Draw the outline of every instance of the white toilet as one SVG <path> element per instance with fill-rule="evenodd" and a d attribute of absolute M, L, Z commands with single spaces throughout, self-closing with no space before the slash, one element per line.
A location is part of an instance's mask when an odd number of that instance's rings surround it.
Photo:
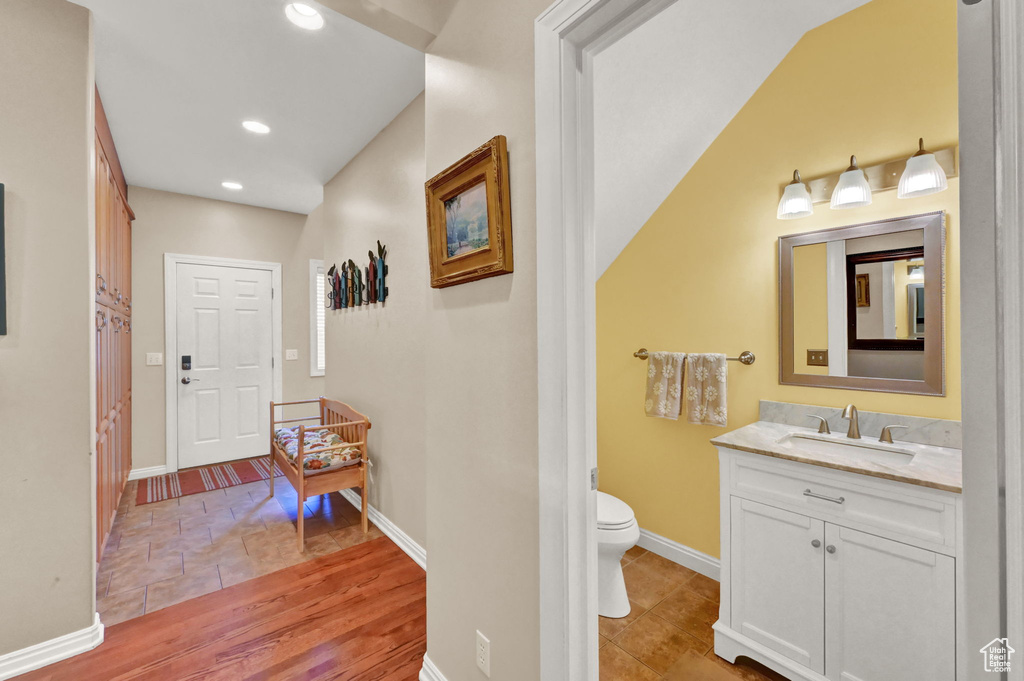
<path fill-rule="evenodd" d="M 622 618 L 627 616 L 631 609 L 625 586 L 621 563 L 624 553 L 636 545 L 639 538 L 639 528 L 632 510 L 626 503 L 617 498 L 602 492 L 597 492 L 598 550 L 598 607 L 599 615 L 609 618 Z"/>

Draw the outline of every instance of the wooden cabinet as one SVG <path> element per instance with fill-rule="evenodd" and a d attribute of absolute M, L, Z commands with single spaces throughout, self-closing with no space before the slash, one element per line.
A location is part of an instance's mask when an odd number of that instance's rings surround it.
<path fill-rule="evenodd" d="M 957 536 L 961 504 L 957 494 L 720 448 L 722 492 L 722 595 L 719 621 L 715 625 L 715 653 L 731 662 L 742 655 L 759 661 L 790 678 L 811 681 L 954 681 L 957 677 Z"/>
<path fill-rule="evenodd" d="M 131 469 L 131 222 L 134 218 L 126 199 L 127 189 L 99 97 L 97 93 L 96 140 L 96 385 L 97 407 L 96 443 L 97 521 L 97 561 L 101 557 L 123 491 Z"/>

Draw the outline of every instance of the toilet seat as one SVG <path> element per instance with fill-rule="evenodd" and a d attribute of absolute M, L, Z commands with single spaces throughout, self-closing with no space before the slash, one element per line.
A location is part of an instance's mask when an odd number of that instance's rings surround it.
<path fill-rule="evenodd" d="M 615 497 L 599 491 L 597 495 L 597 521 L 598 529 L 609 530 L 627 529 L 636 524 L 633 511 L 626 503 Z"/>

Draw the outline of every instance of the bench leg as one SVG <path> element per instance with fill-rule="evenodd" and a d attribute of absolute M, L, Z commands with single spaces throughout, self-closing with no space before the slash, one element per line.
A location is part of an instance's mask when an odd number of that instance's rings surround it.
<path fill-rule="evenodd" d="M 270 497 L 274 497 L 275 487 L 275 459 L 273 450 L 271 450 L 269 461 L 269 469 L 270 479 L 269 481 Z"/>
<path fill-rule="evenodd" d="M 300 553 L 304 553 L 304 502 L 301 491 L 298 498 L 297 515 L 297 548 Z"/>

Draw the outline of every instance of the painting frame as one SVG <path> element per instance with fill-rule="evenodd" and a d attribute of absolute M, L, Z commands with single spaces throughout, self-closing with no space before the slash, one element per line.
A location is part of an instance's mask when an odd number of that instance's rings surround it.
<path fill-rule="evenodd" d="M 870 275 L 866 273 L 855 275 L 855 293 L 856 307 L 870 307 Z"/>
<path fill-rule="evenodd" d="M 442 288 L 513 272 L 513 259 L 510 191 L 506 137 L 499 134 L 426 182 L 425 187 L 431 288 Z M 486 213 L 486 231 L 481 228 L 481 209 Z M 466 210 L 460 216 L 458 208 L 465 200 Z"/>

